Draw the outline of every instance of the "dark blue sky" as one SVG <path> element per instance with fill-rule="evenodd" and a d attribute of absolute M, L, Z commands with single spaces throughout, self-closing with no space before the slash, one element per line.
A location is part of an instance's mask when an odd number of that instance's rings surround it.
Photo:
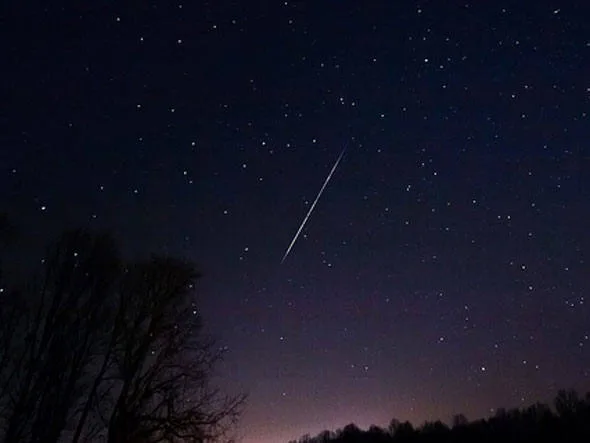
<path fill-rule="evenodd" d="M 245 442 L 277 442 L 349 423 L 386 425 L 391 417 L 419 422 L 463 412 L 471 419 L 489 414 L 496 408 L 547 401 L 562 387 L 590 388 L 589 201 L 590 7 L 581 2 L 516 1 L 484 2 L 360 2 L 343 0 L 306 2 L 111 2 L 97 6 L 70 1 L 47 7 L 39 2 L 8 2 L 1 11 L 0 206 L 33 237 L 45 238 L 68 226 L 110 227 L 121 239 L 129 254 L 163 252 L 195 259 L 204 274 L 199 295 L 207 327 L 230 349 L 218 381 L 225 389 L 249 391 L 249 404 L 238 431 Z M 347 151 L 284 264 L 280 261 L 341 150 Z"/>

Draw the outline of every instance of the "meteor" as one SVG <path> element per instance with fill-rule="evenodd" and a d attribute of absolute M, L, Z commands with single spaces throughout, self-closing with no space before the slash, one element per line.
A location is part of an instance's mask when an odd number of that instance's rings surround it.
<path fill-rule="evenodd" d="M 285 261 L 303 228 L 308 220 L 324 190 L 329 182 L 331 178 L 339 164 L 346 150 L 346 146 L 345 146 L 336 161 L 327 177 L 317 195 L 314 201 L 298 229 L 286 251 L 281 261 L 281 265 Z"/>

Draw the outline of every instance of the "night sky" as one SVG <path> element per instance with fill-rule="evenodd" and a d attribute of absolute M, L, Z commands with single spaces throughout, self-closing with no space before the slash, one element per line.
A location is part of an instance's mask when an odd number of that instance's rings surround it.
<path fill-rule="evenodd" d="M 472 419 L 493 414 L 494 408 L 521 406 L 552 399 L 559 388 L 590 389 L 590 153 L 590 6 L 587 2 L 511 1 L 208 1 L 179 2 L 162 1 L 110 2 L 4 2 L 1 8 L 0 205 L 30 238 L 45 239 L 73 225 L 114 230 L 127 254 L 166 253 L 194 260 L 203 274 L 198 293 L 207 330 L 229 349 L 217 381 L 226 392 L 249 392 L 249 403 L 238 430 L 245 443 L 274 443 L 347 425 L 386 425 L 392 417 L 417 423 L 462 412 Z M 343 154 L 304 228 L 282 264 L 283 256 L 343 150 Z"/>

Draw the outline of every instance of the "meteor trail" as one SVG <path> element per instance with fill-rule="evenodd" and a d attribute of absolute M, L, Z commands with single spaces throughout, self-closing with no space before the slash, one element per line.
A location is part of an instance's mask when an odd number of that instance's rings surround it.
<path fill-rule="evenodd" d="M 346 150 L 346 146 L 345 146 L 336 161 L 317 195 L 314 201 L 298 229 L 290 244 L 285 253 L 281 261 L 281 265 L 283 263 L 289 254 L 299 235 L 308 220 L 318 201 L 331 178 L 333 174 L 338 166 Z"/>

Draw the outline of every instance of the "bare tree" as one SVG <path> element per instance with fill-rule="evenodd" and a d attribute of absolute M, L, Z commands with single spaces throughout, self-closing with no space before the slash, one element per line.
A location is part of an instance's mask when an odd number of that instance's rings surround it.
<path fill-rule="evenodd" d="M 467 418 L 464 414 L 458 413 L 460 414 L 455 414 L 452 418 L 452 426 L 453 428 L 457 428 L 466 426 L 469 422 Z"/>
<path fill-rule="evenodd" d="M 222 397 L 218 390 L 210 386 L 210 375 L 221 354 L 212 341 L 203 336 L 200 317 L 192 296 L 194 284 L 198 276 L 191 264 L 169 258 L 155 258 L 150 261 L 132 266 L 127 272 L 121 288 L 120 304 L 116 327 L 120 332 L 114 355 L 117 392 L 108 425 L 108 443 L 137 442 L 199 442 L 212 441 L 221 436 L 237 418 L 244 402 L 244 396 Z"/>
<path fill-rule="evenodd" d="M 193 290 L 198 275 L 191 264 L 171 258 L 158 258 L 123 266 L 111 237 L 75 231 L 63 235 L 48 251 L 38 278 L 31 279 L 21 298 L 0 289 L 0 442 L 5 443 L 55 443 L 68 440 L 74 443 L 90 442 L 101 436 L 110 443 L 202 442 L 217 441 L 237 420 L 245 400 L 244 396 L 226 397 L 210 384 L 213 368 L 222 355 L 221 349 L 203 333 L 201 319 L 195 304 Z"/>
<path fill-rule="evenodd" d="M 118 265 L 118 256 L 111 237 L 76 231 L 64 234 L 47 253 L 40 277 L 30 284 L 25 293 L 28 304 L 18 324 L 11 325 L 11 330 L 20 334 L 22 338 L 18 343 L 12 342 L 9 364 L 2 368 L 2 379 L 10 381 L 3 400 L 6 412 L 6 420 L 4 424 L 4 442 L 57 442 L 77 402 L 84 394 L 84 377 L 93 359 L 100 350 L 101 327 L 107 315 L 108 297 L 116 280 Z"/>

